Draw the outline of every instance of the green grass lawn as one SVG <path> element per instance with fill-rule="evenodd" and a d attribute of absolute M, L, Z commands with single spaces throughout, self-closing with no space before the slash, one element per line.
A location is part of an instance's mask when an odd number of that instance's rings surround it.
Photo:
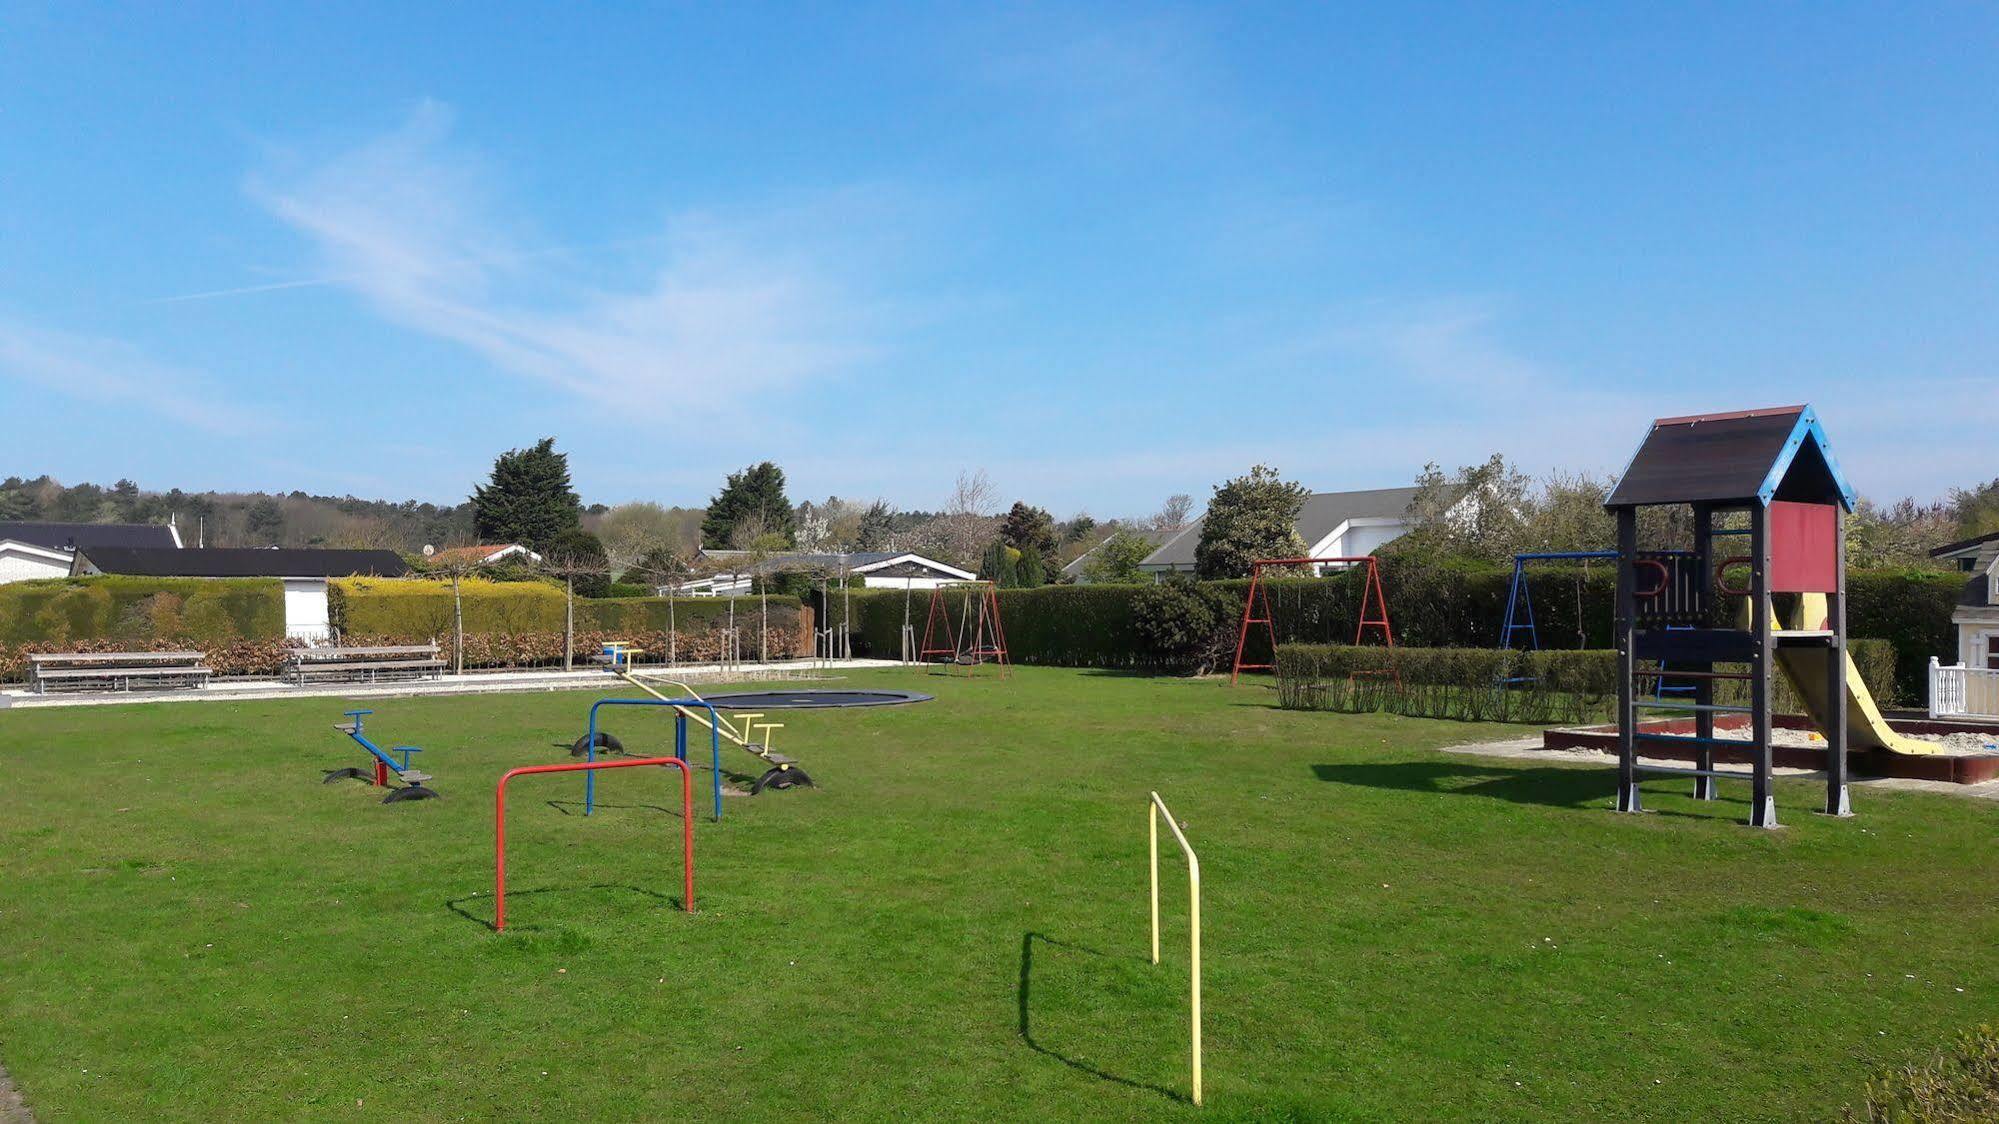
<path fill-rule="evenodd" d="M 1481 761 L 1432 750 L 1517 729 L 1275 710 L 1264 687 L 1023 668 L 1008 682 L 874 672 L 846 682 L 934 691 L 936 702 L 882 710 L 789 713 L 783 742 L 823 787 L 730 799 L 722 824 L 698 823 L 698 914 L 679 912 L 677 783 L 648 769 L 603 774 L 598 816 L 579 817 L 580 777 L 526 778 L 510 807 L 509 931 L 491 932 L 493 782 L 506 767 L 564 760 L 593 694 L 375 701 L 369 730 L 386 744 L 414 741 L 445 800 L 385 806 L 362 784 L 321 786 L 319 769 L 360 762 L 331 699 L 0 712 L 0 1058 L 43 1120 L 345 1118 L 1162 1118 L 1824 1118 L 1856 1099 L 1864 1078 L 1994 1016 L 1999 990 L 1993 803 L 1859 789 L 1854 821 L 1815 817 L 1816 785 L 1779 783 L 1781 832 L 1744 828 L 1746 784 L 1698 806 L 1675 780 L 1648 784 L 1649 816 L 1612 816 L 1610 770 Z M 1185 877 L 1165 866 L 1166 962 L 1146 963 L 1146 790 L 1158 789 L 1184 821 L 1205 868 L 1207 1109 L 1187 1104 Z M 664 748 L 670 724 L 651 712 L 614 715 L 610 725 L 636 751 Z"/>

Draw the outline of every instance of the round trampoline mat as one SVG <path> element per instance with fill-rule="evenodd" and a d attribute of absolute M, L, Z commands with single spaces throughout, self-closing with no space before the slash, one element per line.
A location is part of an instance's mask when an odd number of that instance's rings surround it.
<path fill-rule="evenodd" d="M 705 696 L 705 700 L 719 709 L 738 710 L 770 710 L 885 706 L 930 701 L 934 696 L 910 691 L 878 690 L 807 689 L 803 690 L 773 690 Z"/>

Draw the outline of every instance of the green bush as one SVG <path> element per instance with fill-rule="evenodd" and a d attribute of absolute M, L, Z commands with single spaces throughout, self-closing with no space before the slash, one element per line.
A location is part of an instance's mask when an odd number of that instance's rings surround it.
<path fill-rule="evenodd" d="M 275 579 L 148 578 L 101 575 L 88 577 L 26 581 L 0 585 L 0 645 L 55 645 L 107 638 L 146 640 L 157 638 L 212 644 L 241 640 L 283 639 L 285 630 L 282 585 Z"/>
<path fill-rule="evenodd" d="M 1418 717 L 1545 724 L 1599 721 L 1614 713 L 1618 668 L 1615 651 L 1526 651 L 1338 645 L 1280 645 L 1276 658 L 1280 706 L 1291 709 L 1388 712 Z"/>
<path fill-rule="evenodd" d="M 1137 668 L 1157 666 L 1157 661 L 1134 630 L 1132 606 L 1135 593 L 1145 587 L 1093 585 L 1004 590 L 998 592 L 1002 620 L 1012 662 L 1073 667 Z M 924 643 L 932 597 L 929 590 L 853 590 L 854 655 L 897 659 L 902 627 L 907 619 L 917 645 Z M 947 588 L 939 607 L 939 617 L 948 617 L 953 634 L 959 630 L 966 615 L 962 588 Z M 829 619 L 840 621 L 846 605 L 835 595 Z M 937 626 L 938 644 L 944 634 L 941 624 Z"/>
<path fill-rule="evenodd" d="M 1209 668 L 1232 656 L 1233 645 L 1228 643 L 1227 615 L 1215 598 L 1191 580 L 1177 579 L 1139 588 L 1131 601 L 1133 629 L 1147 651 L 1165 664 L 1192 663 L 1198 668 Z"/>
<path fill-rule="evenodd" d="M 468 578 L 461 582 L 467 666 L 530 666 L 560 663 L 566 599 L 561 588 L 544 582 L 493 582 Z M 642 646 L 657 659 L 672 650 L 682 662 L 711 660 L 721 653 L 721 633 L 731 619 L 729 599 L 700 598 L 580 598 L 574 602 L 576 654 L 594 653 L 604 640 L 622 640 Z M 449 581 L 349 578 L 328 583 L 333 622 L 346 643 L 438 643 L 448 648 L 454 636 L 452 587 Z M 734 611 L 743 657 L 756 659 L 766 626 L 770 658 L 790 658 L 811 652 L 811 615 L 796 598 L 768 597 L 768 622 L 760 617 L 759 598 L 736 598 Z"/>
<path fill-rule="evenodd" d="M 1076 585 L 1000 591 L 1001 612 L 1015 662 L 1064 666 L 1192 670 L 1231 659 L 1249 584 L 1245 579 L 1196 583 L 1194 587 L 1215 611 L 1210 647 L 1162 639 L 1164 625 L 1148 615 L 1167 606 L 1153 585 Z M 1397 644 L 1406 647 L 1487 648 L 1498 645 L 1511 570 L 1458 560 L 1426 563 L 1383 558 L 1382 574 Z M 1950 607 L 1961 578 L 1946 574 L 1862 571 L 1852 575 L 1848 620 L 1853 636 L 1893 640 L 1893 685 L 1875 692 L 1880 699 L 1921 700 L 1924 689 L 1927 657 L 1954 653 Z M 1550 650 L 1573 649 L 1579 630 L 1593 650 L 1611 646 L 1615 575 L 1610 564 L 1568 567 L 1550 563 L 1530 571 L 1539 635 Z M 1359 625 L 1363 572 L 1351 570 L 1317 578 L 1275 578 L 1265 583 L 1279 643 L 1351 644 Z M 856 653 L 894 658 L 906 607 L 904 590 L 875 590 L 855 594 Z M 1244 654 L 1249 663 L 1270 663 L 1268 636 L 1262 626 L 1251 628 Z M 930 594 L 919 589 L 908 597 L 908 616 L 921 643 Z M 1204 651 L 1224 651 L 1225 659 L 1201 658 Z M 954 628 L 961 605 L 951 602 Z M 1188 612 L 1184 597 L 1174 601 Z"/>
<path fill-rule="evenodd" d="M 1999 1119 L 1999 1032 L 1987 1025 L 1965 1033 L 1934 1057 L 1887 1072 L 1866 1082 L 1863 1105 L 1857 1108 L 1849 1106 L 1844 1113 L 1845 1120 L 1885 1124 L 1904 1122 L 1965 1124 Z"/>
<path fill-rule="evenodd" d="M 1967 574 L 1935 570 L 1849 570 L 1847 623 L 1851 635 L 1886 639 L 1894 644 L 1896 696 L 1908 705 L 1920 705 L 1927 699 L 1927 662 L 1932 655 L 1954 664 L 1957 647 L 1956 630 L 1950 619 Z"/>
<path fill-rule="evenodd" d="M 285 635 L 282 585 L 275 579 L 150 578 L 102 575 L 87 577 L 26 581 L 0 585 L 0 678 L 19 679 L 25 676 L 29 652 L 200 649 L 210 654 L 209 665 L 224 674 L 273 671 L 282 663 Z"/>
<path fill-rule="evenodd" d="M 1276 662 L 1280 706 L 1292 709 L 1389 712 L 1421 717 L 1548 724 L 1615 720 L 1619 657 L 1614 650 L 1528 651 L 1336 645 L 1280 645 Z M 1856 668 L 1878 700 L 1894 687 L 1894 649 L 1886 640 L 1855 640 L 1851 647 Z M 1780 672 L 1773 679 L 1772 707 L 1777 714 L 1801 714 L 1805 710 Z M 1716 703 L 1746 706 L 1751 686 L 1745 681 L 1729 680 L 1717 684 Z"/>

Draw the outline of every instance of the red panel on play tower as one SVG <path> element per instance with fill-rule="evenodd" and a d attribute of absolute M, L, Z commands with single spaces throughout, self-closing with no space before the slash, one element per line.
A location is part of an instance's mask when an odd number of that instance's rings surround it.
<path fill-rule="evenodd" d="M 1839 593 L 1837 507 L 1833 505 L 1782 501 L 1770 503 L 1771 559 L 1769 586 L 1772 592 L 1808 592 Z"/>

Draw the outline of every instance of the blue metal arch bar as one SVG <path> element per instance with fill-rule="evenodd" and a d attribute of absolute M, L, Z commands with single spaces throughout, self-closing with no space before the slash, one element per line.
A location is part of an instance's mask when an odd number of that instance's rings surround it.
<path fill-rule="evenodd" d="M 594 762 L 598 731 L 598 716 L 601 709 L 608 706 L 653 707 L 672 707 L 676 712 L 675 757 L 683 762 L 688 758 L 686 709 L 699 708 L 708 711 L 710 722 L 712 797 L 713 801 L 713 822 L 719 822 L 722 817 L 722 802 L 718 718 L 715 707 L 700 699 L 611 698 L 594 701 L 589 713 L 586 738 L 587 760 Z M 594 808 L 594 789 L 595 771 L 585 772 L 586 784 L 585 815 L 591 814 Z"/>

